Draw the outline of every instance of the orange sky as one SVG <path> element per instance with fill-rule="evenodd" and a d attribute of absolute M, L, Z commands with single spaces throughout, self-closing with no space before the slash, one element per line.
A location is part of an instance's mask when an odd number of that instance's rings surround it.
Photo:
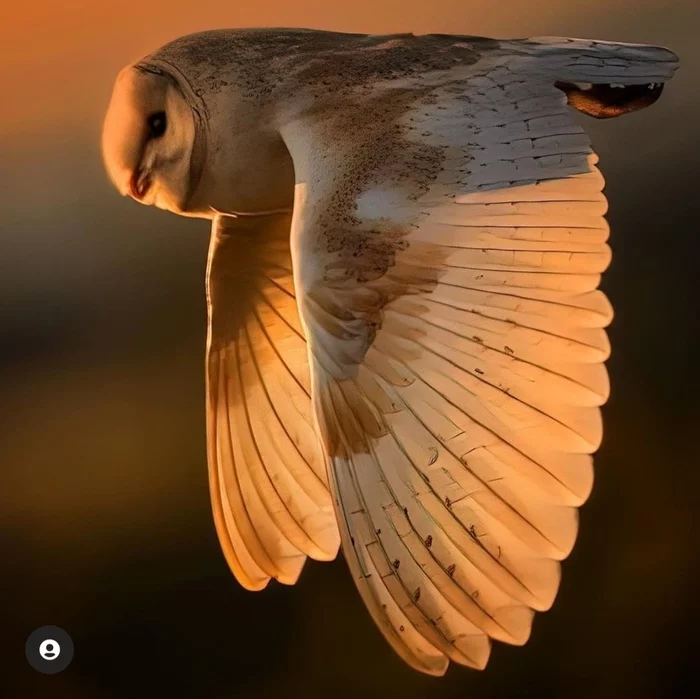
<path fill-rule="evenodd" d="M 561 2 L 557 0 L 354 0 L 350 2 L 322 0 L 264 0 L 253 2 L 242 0 L 35 0 L 31 3 L 16 2 L 4 9 L 0 37 L 0 82 L 13 97 L 0 110 L 0 136 L 18 132 L 53 132 L 67 123 L 94 131 L 104 109 L 115 73 L 125 64 L 178 35 L 208 28 L 246 26 L 299 26 L 374 33 L 403 31 L 483 34 L 502 37 L 551 34 L 555 33 L 632 41 L 664 43 L 669 13 L 653 0 L 590 0 L 586 2 Z M 674 0 L 675 34 L 677 38 L 678 15 L 691 0 Z M 696 30 L 691 21 L 688 32 Z M 597 27 L 605 27 L 601 37 Z"/>

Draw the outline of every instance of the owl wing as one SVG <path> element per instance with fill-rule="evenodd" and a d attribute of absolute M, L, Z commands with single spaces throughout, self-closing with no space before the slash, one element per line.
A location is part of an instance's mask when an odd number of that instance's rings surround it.
<path fill-rule="evenodd" d="M 606 328 L 612 317 L 611 305 L 597 287 L 610 259 L 603 181 L 588 139 L 567 104 L 575 94 L 588 112 L 602 117 L 625 112 L 625 99 L 600 84 L 626 84 L 631 101 L 671 77 L 677 60 L 665 49 L 560 39 L 513 42 L 473 64 L 461 65 L 456 47 L 454 69 L 415 70 L 356 89 L 345 103 L 289 111 L 282 132 L 294 160 L 297 181 L 291 245 L 302 325 L 307 336 L 313 401 L 338 512 L 343 550 L 356 584 L 378 627 L 404 660 L 424 673 L 444 674 L 449 661 L 483 669 L 490 654 L 490 639 L 521 645 L 528 639 L 534 611 L 551 607 L 560 581 L 560 562 L 571 552 L 577 533 L 577 510 L 592 488 L 592 457 L 602 437 L 600 407 L 608 397 Z"/>
<path fill-rule="evenodd" d="M 307 556 L 320 560 L 334 559 L 340 546 L 338 532 L 310 402 L 310 384 L 306 345 L 297 310 L 289 249 L 290 213 L 239 218 L 218 216 L 213 221 L 207 271 L 207 296 L 209 317 L 206 368 L 208 453 L 211 498 L 218 536 L 232 572 L 243 586 L 256 591 L 265 587 L 271 577 L 291 585 L 297 580 Z"/>

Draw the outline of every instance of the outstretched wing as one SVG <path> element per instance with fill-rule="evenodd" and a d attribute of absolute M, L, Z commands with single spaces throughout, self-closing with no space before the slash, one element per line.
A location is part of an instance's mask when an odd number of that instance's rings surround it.
<path fill-rule="evenodd" d="M 454 68 L 434 70 L 404 60 L 403 74 L 351 92 L 346 104 L 289 111 L 282 132 L 294 159 L 297 181 L 292 240 L 302 321 L 308 338 L 313 401 L 337 499 L 343 548 L 356 583 L 377 624 L 398 653 L 417 670 L 442 675 L 449 660 L 480 669 L 487 664 L 491 639 L 522 645 L 529 636 L 533 612 L 550 608 L 560 581 L 560 561 L 570 553 L 577 533 L 577 510 L 592 489 L 592 454 L 601 442 L 600 407 L 608 397 L 606 326 L 612 318 L 611 306 L 597 287 L 610 258 L 602 180 L 587 138 L 574 119 L 562 84 L 585 93 L 588 83 L 656 84 L 671 77 L 676 58 L 664 49 L 560 40 L 513 42 L 469 65 L 461 60 L 464 45 L 455 39 Z"/>
<path fill-rule="evenodd" d="M 337 554 L 339 538 L 310 401 L 310 384 L 306 345 L 296 305 L 289 245 L 290 213 L 237 218 L 218 216 L 213 221 L 207 275 L 209 322 L 207 357 L 207 420 L 210 487 L 217 532 L 228 562 L 239 583 L 251 590 L 263 589 L 271 577 L 291 585 L 297 580 L 307 556 L 320 560 L 332 560 Z"/>

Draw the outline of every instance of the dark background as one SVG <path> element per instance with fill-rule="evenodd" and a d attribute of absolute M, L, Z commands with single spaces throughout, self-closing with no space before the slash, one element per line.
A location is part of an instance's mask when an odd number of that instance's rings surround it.
<path fill-rule="evenodd" d="M 85 699 L 172 697 L 212 699 L 284 696 L 431 699 L 466 697 L 665 697 L 695 694 L 699 587 L 697 540 L 700 439 L 698 290 L 700 195 L 697 184 L 700 14 L 694 1 L 490 2 L 486 0 L 271 2 L 239 6 L 227 0 L 95 2 L 37 0 L 7 8 L 0 31 L 0 76 L 5 91 L 0 120 L 0 696 Z M 681 55 L 682 67 L 658 104 L 645 111 L 605 123 L 587 119 L 607 182 L 614 257 L 602 284 L 617 312 L 610 328 L 612 397 L 604 410 L 605 439 L 598 455 L 594 493 L 581 512 L 581 531 L 553 609 L 535 620 L 532 638 L 523 649 L 497 645 L 483 674 L 453 666 L 444 679 L 424 677 L 404 666 L 373 627 L 341 559 L 332 564 L 310 563 L 294 589 L 272 584 L 264 593 L 247 593 L 232 579 L 218 546 L 210 512 L 205 460 L 203 359 L 205 332 L 203 280 L 208 231 L 205 222 L 179 219 L 120 198 L 102 173 L 98 134 L 114 76 L 121 66 L 179 34 L 206 28 L 255 25 L 302 26 L 374 33 L 404 31 L 518 36 L 565 35 L 666 45 Z M 34 628 L 50 623 L 64 627 L 76 642 L 74 663 L 60 676 L 39 676 L 25 663 L 23 642 Z"/>

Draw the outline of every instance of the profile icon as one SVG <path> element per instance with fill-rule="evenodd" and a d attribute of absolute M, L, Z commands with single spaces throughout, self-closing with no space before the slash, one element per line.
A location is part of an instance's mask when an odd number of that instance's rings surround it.
<path fill-rule="evenodd" d="M 30 665 L 36 670 L 44 674 L 56 674 L 66 669 L 73 659 L 74 647 L 71 637 L 64 629 L 56 626 L 44 626 L 33 631 L 29 636 L 25 644 L 25 654 Z"/>
<path fill-rule="evenodd" d="M 39 653 L 44 660 L 56 660 L 60 654 L 60 644 L 56 641 L 52 639 L 44 640 L 39 647 Z"/>

